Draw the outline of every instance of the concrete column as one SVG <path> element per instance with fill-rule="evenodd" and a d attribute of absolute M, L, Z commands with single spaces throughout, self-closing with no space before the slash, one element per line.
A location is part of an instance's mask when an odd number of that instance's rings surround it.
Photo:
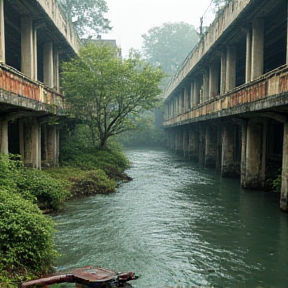
<path fill-rule="evenodd" d="M 213 97 L 217 96 L 218 92 L 219 80 L 219 65 L 216 63 L 212 63 L 209 68 L 209 98 L 213 98 Z"/>
<path fill-rule="evenodd" d="M 35 37 L 36 34 L 33 28 L 33 22 L 31 18 L 26 17 L 21 19 L 21 72 L 22 72 L 26 75 L 32 79 L 36 80 L 36 73 L 35 69 L 36 65 L 35 60 L 36 62 L 37 57 L 35 49 L 36 46 L 35 41 L 36 41 Z"/>
<path fill-rule="evenodd" d="M 179 106 L 179 95 L 177 95 L 175 99 L 175 116 L 178 116 L 179 114 L 180 109 Z"/>
<path fill-rule="evenodd" d="M 280 209 L 284 211 L 288 211 L 288 123 L 286 123 L 288 122 L 284 123 L 283 147 L 282 166 L 282 170 L 281 181 L 282 179 L 281 186 L 280 207 Z"/>
<path fill-rule="evenodd" d="M 216 166 L 216 162 L 217 146 L 215 145 L 217 142 L 217 127 L 215 126 L 207 126 L 205 130 L 205 167 L 210 168 L 215 168 Z"/>
<path fill-rule="evenodd" d="M 185 112 L 189 111 L 189 102 L 188 95 L 189 97 L 187 86 L 185 86 L 184 89 L 184 110 Z"/>
<path fill-rule="evenodd" d="M 200 102 L 200 86 L 199 81 L 197 77 L 194 78 L 193 93 L 193 100 L 192 104 L 194 108 L 197 104 L 201 103 Z"/>
<path fill-rule="evenodd" d="M 170 139 L 171 143 L 170 148 L 174 150 L 176 149 L 176 132 L 173 130 L 171 130 L 170 133 L 171 136 L 170 137 L 171 141 Z"/>
<path fill-rule="evenodd" d="M 184 156 L 188 156 L 188 146 L 189 142 L 188 144 L 189 138 L 189 132 L 188 128 L 184 128 L 183 131 L 183 154 Z"/>
<path fill-rule="evenodd" d="M 217 143 L 216 160 L 216 171 L 220 173 L 221 173 L 222 161 L 222 124 L 218 124 L 217 127 Z"/>
<path fill-rule="evenodd" d="M 5 33 L 4 14 L 4 0 L 0 0 L 0 63 L 5 63 Z"/>
<path fill-rule="evenodd" d="M 8 150 L 8 120 L 3 120 L 5 121 L 0 121 L 0 153 L 2 153 L 8 155 L 9 151 Z"/>
<path fill-rule="evenodd" d="M 264 20 L 260 19 L 257 19 L 252 22 L 252 38 L 251 59 L 251 80 L 254 80 L 263 75 L 264 63 Z"/>
<path fill-rule="evenodd" d="M 226 69 L 226 91 L 229 91 L 235 88 L 236 86 L 236 47 L 232 46 L 234 47 L 229 46 L 227 50 Z"/>
<path fill-rule="evenodd" d="M 183 133 L 182 129 L 177 129 L 176 134 L 176 140 L 175 144 L 176 144 L 175 146 L 176 152 L 182 154 L 183 152 Z"/>
<path fill-rule="evenodd" d="M 199 162 L 199 135 L 197 130 L 195 126 L 195 125 L 189 129 L 189 145 L 188 149 L 189 151 L 189 157 L 193 160 Z"/>
<path fill-rule="evenodd" d="M 209 94 L 209 72 L 210 71 L 206 70 L 203 75 L 203 99 L 202 101 L 204 102 L 208 100 L 210 95 Z"/>
<path fill-rule="evenodd" d="M 240 170 L 241 170 L 240 178 L 240 182 L 242 187 L 245 187 L 246 183 L 246 162 L 247 144 L 247 127 L 248 125 L 245 121 L 241 126 L 241 164 Z"/>
<path fill-rule="evenodd" d="M 248 30 L 246 32 L 246 65 L 245 70 L 246 68 L 245 75 L 245 82 L 247 83 L 251 81 L 251 32 L 252 31 Z"/>
<path fill-rule="evenodd" d="M 228 90 L 226 90 L 226 53 L 222 53 L 221 56 L 221 60 L 220 83 L 220 94 L 226 94 L 224 93 Z"/>
<path fill-rule="evenodd" d="M 23 160 L 25 152 L 24 145 L 24 128 L 23 119 L 19 119 L 19 145 L 20 155 L 22 155 L 22 160 Z"/>
<path fill-rule="evenodd" d="M 57 136 L 58 132 L 57 131 L 56 126 L 51 126 L 46 123 L 44 123 L 41 128 L 41 129 L 45 130 L 43 132 L 44 139 L 42 139 L 42 144 L 43 142 L 44 146 L 42 150 L 44 155 L 41 157 L 46 166 L 51 167 L 51 166 L 55 166 L 58 162 L 58 149 Z"/>
<path fill-rule="evenodd" d="M 180 107 L 180 112 L 179 114 L 183 115 L 182 114 L 184 113 L 185 109 L 185 99 L 184 94 L 184 90 L 182 87 L 180 94 L 179 93 Z"/>
<path fill-rule="evenodd" d="M 235 145 L 236 139 L 235 134 L 236 128 L 234 124 L 229 123 L 225 123 L 223 124 L 222 137 L 222 151 L 221 172 L 221 176 L 224 177 L 233 177 L 233 178 L 237 176 L 237 174 L 235 162 Z"/>
<path fill-rule="evenodd" d="M 41 129 L 38 123 L 37 122 L 36 118 L 33 118 L 26 120 L 24 124 L 24 151 L 23 160 L 25 165 L 33 168 L 37 168 L 40 169 L 41 167 L 41 136 L 40 129 Z"/>
<path fill-rule="evenodd" d="M 59 52 L 57 49 L 54 49 L 54 82 L 53 80 L 54 84 L 54 87 L 57 92 L 60 92 L 60 77 L 59 73 L 60 69 Z"/>
<path fill-rule="evenodd" d="M 177 113 L 177 108 L 178 110 L 177 105 L 177 98 L 174 98 L 173 101 L 173 118 L 176 117 Z"/>
<path fill-rule="evenodd" d="M 199 130 L 199 157 L 198 155 L 199 160 L 199 164 L 202 166 L 206 165 L 205 164 L 205 134 L 206 130 L 205 127 L 202 126 L 202 128 L 200 125 Z"/>
<path fill-rule="evenodd" d="M 190 91 L 189 106 L 189 112 L 193 106 L 193 95 L 194 85 L 194 81 L 191 81 L 190 87 Z"/>
<path fill-rule="evenodd" d="M 47 42 L 49 43 L 45 43 L 43 49 L 44 60 L 43 62 L 44 82 L 48 87 L 53 88 L 54 86 L 54 77 L 53 72 L 54 74 L 53 55 L 53 43 L 51 42 Z"/>
<path fill-rule="evenodd" d="M 37 62 L 38 64 L 37 53 L 37 31 L 35 28 L 33 31 L 33 75 L 32 79 L 35 80 L 39 79 L 38 78 L 38 67 Z"/>
<path fill-rule="evenodd" d="M 241 179 L 242 184 L 244 188 L 260 189 L 264 188 L 265 174 L 265 168 L 266 162 L 265 164 L 266 150 L 266 136 L 264 132 L 266 126 L 260 123 L 251 122 L 251 120 L 248 124 L 247 129 L 246 160 L 245 176 L 243 177 L 246 179 Z"/>

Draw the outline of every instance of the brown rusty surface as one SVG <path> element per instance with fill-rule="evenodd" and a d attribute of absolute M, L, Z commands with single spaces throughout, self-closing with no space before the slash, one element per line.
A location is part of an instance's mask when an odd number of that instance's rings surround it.
<path fill-rule="evenodd" d="M 117 276 L 117 273 L 114 271 L 100 268 L 96 268 L 91 266 L 88 266 L 81 268 L 68 272 L 72 274 L 76 277 L 76 281 L 77 279 L 81 281 L 83 280 L 89 282 L 100 282 L 109 281 L 113 279 Z"/>
<path fill-rule="evenodd" d="M 4 64 L 0 64 L 0 88 L 7 92 L 20 98 L 24 98 L 39 102 L 46 104 L 54 105 L 59 106 L 57 105 L 64 106 L 64 99 L 62 95 L 49 88 L 43 84 L 39 82 L 34 81 L 30 79 L 20 72 Z"/>
<path fill-rule="evenodd" d="M 178 125 L 185 119 L 190 122 L 204 121 L 203 117 L 210 117 L 215 118 L 222 117 L 221 115 L 227 116 L 241 114 L 245 113 L 247 109 L 250 111 L 256 112 L 264 108 L 272 108 L 276 106 L 288 106 L 288 97 L 284 97 L 286 99 L 284 103 L 283 100 L 283 95 L 288 94 L 288 66 L 284 67 L 281 67 L 267 74 L 262 76 L 262 78 L 236 88 L 232 91 L 209 100 L 204 103 L 199 104 L 193 107 L 190 111 L 186 112 L 186 117 L 184 115 L 181 117 L 177 116 L 164 122 L 164 126 Z M 275 97 L 280 97 L 281 101 L 275 101 Z M 166 103 L 167 106 L 168 101 Z"/>

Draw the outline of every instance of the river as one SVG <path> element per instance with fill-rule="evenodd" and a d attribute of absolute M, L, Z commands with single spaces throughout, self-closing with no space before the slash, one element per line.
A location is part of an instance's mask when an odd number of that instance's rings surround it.
<path fill-rule="evenodd" d="M 202 168 L 182 157 L 164 149 L 137 149 L 125 151 L 132 164 L 127 172 L 134 180 L 130 182 L 122 184 L 114 194 L 96 196 L 70 201 L 66 205 L 65 213 L 54 217 L 58 231 L 55 239 L 58 251 L 62 254 L 57 264 L 58 270 L 75 268 L 87 265 L 97 266 L 118 271 L 134 271 L 142 276 L 137 280 L 130 283 L 136 288 L 197 287 L 241 287 L 254 288 L 264 287 L 283 288 L 288 287 L 288 215 L 279 211 L 279 196 L 272 193 L 244 190 L 240 188 L 239 180 L 221 178 L 214 170 Z"/>

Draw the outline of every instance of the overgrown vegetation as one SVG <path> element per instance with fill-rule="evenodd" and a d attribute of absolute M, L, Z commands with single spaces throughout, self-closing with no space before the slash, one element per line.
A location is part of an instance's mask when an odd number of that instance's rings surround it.
<path fill-rule="evenodd" d="M 0 251 L 1 255 L 0 260 L 0 284 L 1 288 L 12 287 L 17 287 L 16 282 L 20 281 L 23 277 L 27 278 L 50 272 L 54 261 L 57 255 L 53 242 L 54 224 L 49 217 L 44 215 L 36 204 L 44 208 L 56 210 L 69 194 L 68 190 L 59 183 L 41 171 L 31 170 L 26 169 L 20 160 L 12 160 L 6 155 L 1 154 L 0 158 Z"/>
<path fill-rule="evenodd" d="M 61 142 L 61 166 L 42 171 L 25 168 L 19 157 L 10 155 L 10 159 L 5 155 L 0 155 L 0 254 L 0 288 L 12 288 L 17 287 L 18 283 L 24 279 L 31 279 L 52 272 L 53 263 L 57 256 L 53 240 L 54 224 L 50 217 L 43 214 L 43 210 L 56 211 L 60 209 L 64 201 L 72 197 L 88 196 L 98 193 L 110 193 L 116 190 L 117 182 L 130 179 L 123 171 L 129 167 L 129 162 L 120 149 L 114 143 L 113 149 L 99 150 L 89 146 L 89 129 L 84 125 L 73 125 L 73 129 L 64 133 Z"/>

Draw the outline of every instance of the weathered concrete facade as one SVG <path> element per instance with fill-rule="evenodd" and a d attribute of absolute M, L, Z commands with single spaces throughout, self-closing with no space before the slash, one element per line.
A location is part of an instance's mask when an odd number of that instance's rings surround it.
<path fill-rule="evenodd" d="M 60 62 L 69 58 L 77 53 L 80 45 L 79 39 L 61 13 L 55 0 L 20 0 L 14 1 L 0 0 L 0 153 L 14 153 L 21 154 L 24 163 L 28 166 L 39 168 L 44 165 L 54 165 L 58 163 L 59 147 L 59 134 L 52 118 L 65 114 L 65 102 L 63 97 L 60 93 L 60 83 L 59 76 Z"/>
<path fill-rule="evenodd" d="M 168 147 L 178 150 L 181 145 L 178 139 L 185 139 L 183 153 L 190 156 L 204 166 L 216 168 L 223 177 L 239 177 L 242 186 L 246 188 L 261 189 L 265 186 L 265 182 L 273 169 L 282 168 L 281 209 L 288 210 L 287 138 L 288 106 L 288 52 L 287 16 L 288 4 L 286 0 L 234 0 L 228 5 L 211 25 L 197 46 L 187 57 L 178 73 L 172 78 L 165 94 L 165 116 L 164 127 L 166 131 Z"/>

